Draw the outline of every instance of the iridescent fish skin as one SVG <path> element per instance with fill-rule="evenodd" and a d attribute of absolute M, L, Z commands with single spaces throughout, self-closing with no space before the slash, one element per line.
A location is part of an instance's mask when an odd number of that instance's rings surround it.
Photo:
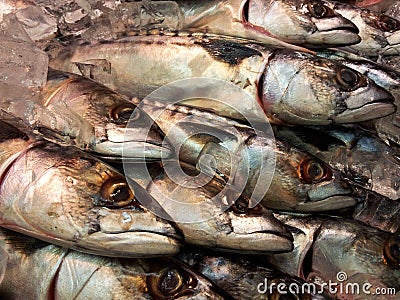
<path fill-rule="evenodd" d="M 393 96 L 388 92 L 363 75 L 334 61 L 316 57 L 306 53 L 246 42 L 237 39 L 203 35 L 199 36 L 178 36 L 133 36 L 122 40 L 71 47 L 61 55 L 49 63 L 54 67 L 87 76 L 131 97 L 144 97 L 157 88 L 177 80 L 202 77 L 227 81 L 232 83 L 248 92 L 253 99 L 241 105 L 253 115 L 260 114 L 260 104 L 271 123 L 278 124 L 317 124 L 346 123 L 359 122 L 385 116 L 394 112 Z M 229 111 L 223 115 L 238 118 L 237 112 Z M 188 86 L 184 91 L 189 93 L 197 86 Z M 205 108 L 210 103 L 206 101 L 202 104 Z"/>
<path fill-rule="evenodd" d="M 25 299 L 29 300 L 40 299 L 88 299 L 95 298 L 100 300 L 149 299 L 231 299 L 230 295 L 219 288 L 214 284 L 184 264 L 176 260 L 166 258 L 150 259 L 127 259 L 97 256 L 71 250 L 50 244 L 4 229 L 0 229 L 0 243 L 1 249 L 9 254 L 9 260 L 4 280 L 0 286 L 0 298 L 5 299 Z"/>
<path fill-rule="evenodd" d="M 331 210 L 353 206 L 358 202 L 352 193 L 352 188 L 342 180 L 340 173 L 329 166 L 325 163 L 304 151 L 299 150 L 287 143 L 274 138 L 273 134 L 269 135 L 265 132 L 261 133 L 251 127 L 230 119 L 219 116 L 214 113 L 183 105 L 166 105 L 151 99 L 145 99 L 138 105 L 154 119 L 166 135 L 179 156 L 179 160 L 194 167 L 198 167 L 204 155 L 214 155 L 215 165 L 224 178 L 228 178 L 229 183 L 235 183 L 235 187 L 242 190 L 245 197 L 251 199 L 252 203 L 260 201 L 265 207 L 279 210 L 311 212 Z M 202 134 L 193 135 L 192 127 Z M 260 186 L 269 185 L 260 192 Z"/>
<path fill-rule="evenodd" d="M 400 51 L 400 21 L 387 15 L 361 8 L 348 4 L 332 1 L 324 1 L 325 4 L 335 11 L 355 24 L 359 30 L 359 34 L 361 38 L 361 42 L 357 44 L 345 47 L 344 48 L 350 51 L 358 53 L 364 56 L 399 55 Z"/>
<path fill-rule="evenodd" d="M 66 147 L 30 137 L 11 125 L 1 121 L 0 148 L 0 171 L 1 176 L 0 201 L 0 225 L 7 228 L 59 245 L 105 256 L 137 257 L 173 254 L 179 251 L 181 244 L 181 238 L 170 223 L 157 217 L 140 203 L 146 203 L 147 207 L 157 206 L 154 200 L 138 184 L 132 183 L 129 187 L 124 176 L 116 170 L 103 162 L 73 147 Z M 142 202 L 138 202 L 139 197 Z"/>
<path fill-rule="evenodd" d="M 217 253 L 212 253 L 196 250 L 192 251 L 188 250 L 177 255 L 178 259 L 183 261 L 228 292 L 236 299 L 272 299 L 279 298 L 284 292 L 296 299 L 305 300 L 314 300 L 331 299 L 326 293 L 321 295 L 302 292 L 301 285 L 306 282 L 297 277 L 287 275 L 279 271 L 274 267 L 265 263 L 261 263 L 255 259 L 224 254 L 223 256 Z M 277 289 L 278 285 L 285 287 L 283 293 L 279 293 Z M 298 292 L 293 286 L 299 287 Z M 288 291 L 290 285 L 293 287 Z"/>
<path fill-rule="evenodd" d="M 346 279 L 345 283 L 351 283 L 360 285 L 360 291 L 365 281 L 370 284 L 369 288 L 370 294 L 362 293 L 353 293 L 353 299 L 397 299 L 398 296 L 388 294 L 379 298 L 374 293 L 377 288 L 394 288 L 397 293 L 400 289 L 400 260 L 399 253 L 400 241 L 398 235 L 392 234 L 378 230 L 354 221 L 340 218 L 331 218 L 307 216 L 299 216 L 281 215 L 277 218 L 287 225 L 292 227 L 295 241 L 294 251 L 289 254 L 276 254 L 268 256 L 267 260 L 283 272 L 303 278 L 310 282 L 323 283 L 334 282 L 341 283 L 337 277 L 339 272 L 345 273 Z M 335 295 L 338 299 L 348 299 L 346 293 L 338 289 Z"/>
<path fill-rule="evenodd" d="M 352 184 L 356 185 L 375 192 L 396 201 L 400 196 L 399 185 L 400 167 L 399 150 L 395 146 L 391 147 L 375 136 L 356 128 L 335 126 L 331 127 L 282 127 L 275 127 L 275 136 L 293 146 L 309 153 L 320 159 L 327 164 L 333 169 L 340 171 L 344 179 Z"/>

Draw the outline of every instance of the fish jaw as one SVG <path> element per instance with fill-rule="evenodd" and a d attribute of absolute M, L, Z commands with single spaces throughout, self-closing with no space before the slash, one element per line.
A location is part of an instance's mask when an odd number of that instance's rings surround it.
<path fill-rule="evenodd" d="M 166 138 L 160 128 L 147 115 L 147 119 L 137 123 L 134 121 L 129 121 L 126 127 L 122 127 L 111 124 L 106 127 L 107 137 L 106 141 L 101 141 L 93 146 L 93 151 L 102 155 L 131 160 L 158 160 L 171 158 L 174 155 L 172 146 Z"/>
<path fill-rule="evenodd" d="M 322 3 L 317 3 L 327 11 L 326 15 L 319 17 L 315 17 L 310 13 L 309 8 L 313 4 L 303 1 L 271 1 L 266 5 L 266 1 L 254 0 L 249 0 L 247 5 L 248 7 L 248 22 L 265 29 L 272 35 L 287 42 L 295 44 L 301 44 L 313 47 L 324 47 L 338 45 L 350 45 L 359 43 L 361 39 L 358 33 L 358 28 L 352 22 L 330 9 Z M 277 23 L 278 19 L 282 21 Z"/>

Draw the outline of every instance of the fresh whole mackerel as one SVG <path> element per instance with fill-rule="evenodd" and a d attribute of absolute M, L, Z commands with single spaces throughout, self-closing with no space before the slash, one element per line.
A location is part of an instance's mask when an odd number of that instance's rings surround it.
<path fill-rule="evenodd" d="M 176 260 L 166 258 L 150 259 L 128 259 L 97 256 L 71 250 L 50 244 L 4 229 L 0 229 L 0 247 L 10 255 L 4 279 L 0 287 L 0 298 L 5 299 L 24 299 L 28 300 L 47 299 L 61 300 L 78 299 L 120 300 L 131 299 L 233 299 L 230 295 L 186 265 Z"/>
<path fill-rule="evenodd" d="M 107 256 L 136 257 L 176 254 L 181 246 L 181 237 L 170 223 L 156 216 L 141 204 L 145 203 L 148 208 L 157 207 L 159 212 L 164 212 L 144 189 L 132 182 L 128 183 L 123 175 L 103 162 L 73 147 L 61 146 L 29 136 L 8 123 L 0 121 L 0 226 L 52 243 L 90 253 Z"/>
<path fill-rule="evenodd" d="M 152 35 L 147 36 L 139 35 L 116 41 L 100 42 L 87 45 L 71 46 L 49 62 L 52 67 L 85 75 L 131 97 L 144 97 L 159 87 L 180 79 L 196 78 L 196 83 L 185 88 L 186 93 L 195 92 L 200 77 L 224 80 L 232 83 L 248 92 L 254 100 L 239 104 L 248 113 L 256 116 L 261 113 L 260 104 L 271 123 L 278 124 L 321 124 L 359 122 L 385 116 L 395 111 L 392 95 L 365 76 L 339 63 L 301 52 L 252 43 L 237 39 L 203 35 L 178 36 L 165 34 L 164 36 Z M 217 106 L 213 108 L 217 113 L 240 119 L 244 117 L 228 109 Z M 195 105 L 207 107 L 211 104 L 208 100 Z M 238 103 L 229 103 L 229 95 L 225 95 L 229 105 L 238 105 Z"/>
<path fill-rule="evenodd" d="M 328 282 L 337 283 L 332 287 L 337 289 L 334 295 L 338 299 L 374 299 L 398 299 L 400 288 L 400 240 L 398 235 L 378 230 L 355 221 L 338 218 L 334 218 L 310 216 L 299 216 L 281 215 L 277 218 L 292 228 L 295 247 L 291 253 L 276 254 L 268 256 L 267 260 L 283 272 L 291 275 L 300 277 L 316 284 L 325 284 L 324 288 L 328 289 Z M 386 289 L 387 294 L 380 296 L 374 293 L 379 289 Z M 366 283 L 370 285 L 365 287 L 366 293 L 362 290 Z M 346 284 L 352 284 L 353 286 L 346 289 Z M 341 282 L 344 288 L 339 288 Z M 359 290 L 355 289 L 358 284 Z"/>
<path fill-rule="evenodd" d="M 187 30 L 204 31 L 209 33 L 253 39 L 265 43 L 274 43 L 273 38 L 289 43 L 313 47 L 323 47 L 355 44 L 360 41 L 357 27 L 351 22 L 321 1 L 293 0 L 220 0 L 207 1 L 203 0 L 197 1 L 180 0 L 171 2 L 171 7 L 175 2 L 179 8 L 179 21 L 176 27 L 170 27 L 168 21 L 171 17 L 163 14 L 163 7 L 159 1 L 142 1 L 142 8 L 153 14 L 159 22 L 158 26 L 174 30 Z"/>
<path fill-rule="evenodd" d="M 251 201 L 250 205 L 260 202 L 267 208 L 292 211 L 324 211 L 353 206 L 358 202 L 352 193 L 352 188 L 343 181 L 339 172 L 313 156 L 277 139 L 272 135 L 265 134 L 239 122 L 206 111 L 183 105 L 168 105 L 146 98 L 139 105 L 146 113 L 150 115 L 165 133 L 173 148 L 179 161 L 203 171 L 201 162 L 204 156 L 209 155 L 213 156 L 215 170 L 208 174 L 219 178 L 224 188 L 238 190 Z"/>

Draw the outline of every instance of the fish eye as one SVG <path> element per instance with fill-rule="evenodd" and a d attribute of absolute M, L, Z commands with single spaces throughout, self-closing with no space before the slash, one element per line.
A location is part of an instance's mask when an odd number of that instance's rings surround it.
<path fill-rule="evenodd" d="M 400 237 L 398 236 L 393 236 L 395 237 L 390 238 L 385 244 L 383 252 L 384 258 L 387 264 L 392 267 L 398 269 L 400 268 Z"/>
<path fill-rule="evenodd" d="M 249 204 L 247 200 L 243 198 L 239 198 L 239 199 L 235 201 L 235 202 L 231 207 L 232 211 L 237 214 L 243 214 L 247 213 L 249 208 L 248 209 Z"/>
<path fill-rule="evenodd" d="M 101 190 L 101 195 L 103 199 L 101 205 L 114 208 L 123 207 L 128 205 L 132 203 L 135 199 L 133 191 L 130 188 L 127 182 L 122 178 L 116 177 L 118 178 L 112 178 L 108 180 L 102 185 Z"/>
<path fill-rule="evenodd" d="M 185 281 L 183 277 L 178 270 L 171 268 L 167 268 L 162 270 L 157 274 L 151 276 L 149 284 L 150 286 L 150 291 L 159 299 L 165 298 L 169 298 L 182 290 L 185 285 Z"/>
<path fill-rule="evenodd" d="M 339 85 L 340 88 L 345 91 L 352 91 L 362 86 L 366 85 L 366 81 L 365 77 L 358 72 L 349 68 L 345 67 L 342 67 L 337 70 L 336 76 L 336 80 Z"/>
<path fill-rule="evenodd" d="M 300 165 L 300 175 L 303 180 L 307 183 L 317 183 L 323 181 L 332 179 L 332 173 L 331 169 L 315 160 L 311 159 L 308 159 L 303 161 Z"/>
<path fill-rule="evenodd" d="M 382 30 L 388 32 L 392 32 L 400 29 L 400 22 L 397 20 L 393 18 L 383 14 L 381 15 L 380 15 L 376 23 L 377 26 Z"/>
<path fill-rule="evenodd" d="M 113 123 L 120 125 L 124 125 L 128 123 L 129 120 L 134 120 L 138 119 L 140 115 L 138 110 L 135 105 L 131 104 L 123 104 L 117 106 L 112 109 L 110 113 L 110 117 Z"/>
<path fill-rule="evenodd" d="M 334 12 L 328 7 L 322 3 L 320 2 L 314 1 L 308 3 L 307 6 L 308 11 L 310 12 L 312 16 L 316 18 L 320 18 L 329 17 L 334 15 Z"/>

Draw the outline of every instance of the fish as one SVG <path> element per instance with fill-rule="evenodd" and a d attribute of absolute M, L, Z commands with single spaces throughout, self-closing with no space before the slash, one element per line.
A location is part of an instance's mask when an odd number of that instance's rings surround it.
<path fill-rule="evenodd" d="M 306 282 L 297 277 L 290 276 L 279 271 L 274 267 L 268 264 L 260 262 L 253 258 L 245 257 L 241 257 L 233 255 L 202 251 L 197 249 L 193 250 L 189 249 L 177 255 L 178 259 L 186 263 L 209 279 L 213 281 L 230 294 L 236 299 L 271 299 L 278 298 L 283 295 L 287 295 L 296 299 L 308 299 L 312 300 L 323 299 L 332 299 L 326 293 L 321 295 L 317 294 L 312 294 L 302 291 L 302 286 Z"/>
<path fill-rule="evenodd" d="M 0 286 L 0 298 L 5 299 L 46 299 L 50 297 L 54 299 L 89 299 L 94 297 L 98 299 L 219 299 L 233 299 L 230 295 L 183 263 L 171 258 L 145 259 L 105 257 L 87 254 L 50 244 L 1 228 L 0 233 L 0 243 L 2 250 L 10 254 L 4 281 Z"/>
<path fill-rule="evenodd" d="M 396 106 L 396 112 L 385 117 L 369 121 L 362 125 L 369 130 L 373 130 L 378 136 L 388 144 L 391 142 L 400 145 L 400 119 L 399 112 L 397 109 L 400 105 L 400 73 L 394 68 L 374 62 L 374 61 L 364 58 L 354 54 L 342 51 L 334 51 L 322 51 L 317 54 L 318 55 L 326 58 L 339 60 L 343 64 L 367 76 L 380 86 L 384 88 L 394 96 L 394 103 Z"/>
<path fill-rule="evenodd" d="M 387 233 L 352 220 L 331 217 L 276 215 L 278 219 L 293 229 L 291 231 L 294 235 L 294 250 L 289 254 L 282 253 L 267 256 L 266 260 L 285 273 L 302 278 L 310 282 L 320 284 L 325 283 L 324 288 L 328 290 L 328 282 L 336 283 L 332 292 L 339 299 L 364 299 L 397 299 L 400 288 L 400 260 L 399 251 L 400 241 L 398 235 Z M 374 293 L 379 289 L 386 289 L 387 294 L 381 297 Z M 346 286 L 346 284 L 358 285 L 359 293 L 354 287 Z M 365 283 L 370 284 L 363 290 L 370 293 L 363 292 L 362 288 Z M 355 289 L 349 291 L 355 291 L 345 294 L 350 288 Z"/>
<path fill-rule="evenodd" d="M 393 96 L 388 92 L 363 75 L 334 61 L 323 59 L 301 52 L 241 41 L 232 38 L 212 37 L 205 35 L 178 36 L 175 32 L 172 36 L 164 35 L 133 36 L 125 39 L 70 47 L 56 58 L 50 60 L 50 67 L 83 75 L 100 82 L 117 91 L 130 97 L 143 98 L 160 87 L 178 80 L 194 78 L 196 82 L 183 87 L 188 98 L 195 98 L 199 91 L 211 89 L 207 86 L 202 86 L 199 77 L 230 82 L 248 92 L 252 96 L 234 103 L 230 103 L 230 94 L 221 87 L 216 89 L 225 93 L 221 101 L 226 106 L 238 106 L 256 118 L 264 111 L 269 121 L 274 124 L 282 124 L 303 125 L 359 122 L 385 116 L 394 112 Z M 226 111 L 213 108 L 217 113 L 234 118 L 243 119 L 242 115 L 231 109 Z M 210 101 L 200 104 L 207 108 Z"/>
<path fill-rule="evenodd" d="M 1 172 L 0 205 L 0 226 L 55 244 L 98 255 L 122 257 L 135 257 L 169 255 L 177 253 L 182 246 L 182 238 L 173 225 L 165 220 L 166 216 L 161 214 L 163 211 L 144 189 L 131 180 L 129 184 L 120 172 L 94 157 L 74 147 L 68 147 L 37 139 L 28 132 L 23 132 L 12 124 L 0 120 L 0 168 Z M 156 206 L 160 213 L 157 217 L 149 210 Z"/>
<path fill-rule="evenodd" d="M 275 136 L 291 145 L 309 153 L 320 159 L 334 169 L 339 170 L 345 180 L 353 185 L 359 186 L 377 193 L 390 199 L 395 200 L 400 199 L 399 182 L 400 170 L 399 150 L 395 147 L 391 147 L 377 137 L 365 131 L 350 127 L 320 127 L 316 126 L 312 127 L 285 127 L 281 126 L 274 128 Z"/>
<path fill-rule="evenodd" d="M 375 12 L 364 8 L 358 8 L 350 4 L 332 1 L 324 1 L 326 5 L 352 22 L 358 27 L 361 40 L 358 44 L 343 47 L 346 50 L 357 53 L 363 56 L 369 56 L 371 57 L 393 55 L 399 55 L 400 51 L 400 20 L 391 17 L 382 13 Z"/>
<path fill-rule="evenodd" d="M 184 181 L 187 177 L 176 173 L 171 174 L 165 171 L 169 165 L 164 163 L 164 169 L 154 168 L 151 173 L 152 179 L 146 189 L 170 216 L 184 237 L 185 243 L 208 248 L 218 249 L 222 251 L 255 254 L 253 253 L 292 251 L 292 238 L 285 227 L 273 217 L 271 213 L 261 205 L 249 207 L 249 200 L 243 197 L 234 198 L 227 194 L 220 193 L 219 183 L 212 180 L 203 182 L 207 179 L 192 168 L 186 167 L 183 172 L 189 176 L 190 182 Z M 128 172 L 127 177 L 134 179 Z"/>
<path fill-rule="evenodd" d="M 73 74 L 49 69 L 46 85 L 42 89 L 38 99 L 14 99 L 1 107 L 6 111 L 22 119 L 31 130 L 49 139 L 53 142 L 76 146 L 83 150 L 111 159 L 119 160 L 123 154 L 128 158 L 142 160 L 159 160 L 163 158 L 167 158 L 172 155 L 167 143 L 164 139 L 163 134 L 149 116 L 134 105 L 125 97 L 89 79 Z"/>
<path fill-rule="evenodd" d="M 238 196 L 243 195 L 251 200 L 250 206 L 260 203 L 267 208 L 289 211 L 317 212 L 355 206 L 359 199 L 353 195 L 352 187 L 343 180 L 339 172 L 323 161 L 280 140 L 275 138 L 271 128 L 267 126 L 253 128 L 249 125 L 227 118 L 219 116 L 211 112 L 184 105 L 157 102 L 156 98 L 147 98 L 137 103 L 146 113 L 150 115 L 165 133 L 180 161 L 193 167 L 200 171 L 209 175 L 218 177 L 224 189 L 232 189 Z M 202 165 L 202 160 L 208 156 L 212 156 L 214 160 L 211 170 Z"/>
<path fill-rule="evenodd" d="M 344 45 L 355 44 L 359 42 L 358 29 L 353 23 L 330 8 L 321 1 L 277 0 L 245 0 L 211 1 L 183 1 L 176 1 L 181 11 L 181 28 L 171 28 L 175 30 L 193 30 L 200 31 L 205 30 L 210 33 L 253 39 L 265 43 L 271 43 L 271 37 L 292 44 L 311 47 L 326 47 L 334 45 Z M 160 14 L 164 13 L 157 10 L 157 2 L 153 0 L 154 9 Z"/>

